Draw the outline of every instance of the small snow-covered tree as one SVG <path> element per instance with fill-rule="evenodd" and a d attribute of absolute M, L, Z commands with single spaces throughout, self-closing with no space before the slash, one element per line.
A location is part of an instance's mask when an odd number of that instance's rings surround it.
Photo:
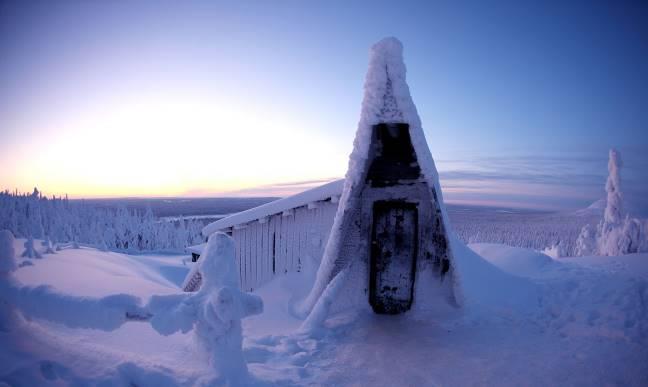
<path fill-rule="evenodd" d="M 25 250 L 22 254 L 21 256 L 23 257 L 32 258 L 42 258 L 41 254 L 35 249 L 34 244 L 34 240 L 32 236 L 30 235 L 26 241 L 24 243 Z"/>
<path fill-rule="evenodd" d="M 556 259 L 567 256 L 567 254 L 564 247 L 560 241 L 545 249 L 544 248 L 543 253 L 555 259 Z"/>
<path fill-rule="evenodd" d="M 623 210 L 623 199 L 621 187 L 621 181 L 620 170 L 622 166 L 621 154 L 616 149 L 611 149 L 609 153 L 609 158 L 608 167 L 609 175 L 606 183 L 607 201 L 603 219 L 599 225 L 597 235 L 597 248 L 600 255 L 618 255 L 636 252 L 637 250 L 635 245 L 639 242 L 639 236 L 633 221 L 626 216 Z"/>
<path fill-rule="evenodd" d="M 618 243 L 620 250 L 625 253 L 636 253 L 640 251 L 641 245 L 642 231 L 641 222 L 637 219 L 631 218 L 626 214 L 626 218 L 623 223 L 623 226 Z"/>
<path fill-rule="evenodd" d="M 586 256 L 596 254 L 597 249 L 596 232 L 596 228 L 590 224 L 586 224 L 582 229 L 576 241 L 575 252 L 575 256 Z"/>
<path fill-rule="evenodd" d="M 621 155 L 617 150 L 611 149 L 609 153 L 608 169 L 609 173 L 606 183 L 607 201 L 603 217 L 596 230 L 596 237 L 592 238 L 593 230 L 588 224 L 582 229 L 577 242 L 576 255 L 583 255 L 595 254 L 613 256 L 634 253 L 641 251 L 645 242 L 646 236 L 641 223 L 638 219 L 631 218 L 623 210 L 623 196 L 621 188 L 621 176 L 620 172 L 622 165 Z"/>
<path fill-rule="evenodd" d="M 49 237 L 45 237 L 41 244 L 44 249 L 44 254 L 54 254 L 56 253 L 51 240 Z"/>
<path fill-rule="evenodd" d="M 152 297 L 147 307 L 152 314 L 151 325 L 159 334 L 168 335 L 178 331 L 187 332 L 193 328 L 197 342 L 208 355 L 210 364 L 218 374 L 218 382 L 225 385 L 245 385 L 248 377 L 248 372 L 242 349 L 242 318 L 263 312 L 263 303 L 260 297 L 241 291 L 238 272 L 234 254 L 235 247 L 232 238 L 222 233 L 216 233 L 211 235 L 201 261 L 202 286 L 196 294 L 169 295 Z"/>

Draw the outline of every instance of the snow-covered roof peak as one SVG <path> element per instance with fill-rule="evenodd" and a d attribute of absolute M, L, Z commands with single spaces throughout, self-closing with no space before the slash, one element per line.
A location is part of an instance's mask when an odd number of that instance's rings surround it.
<path fill-rule="evenodd" d="M 403 62 L 403 58 L 402 54 L 403 50 L 403 46 L 401 42 L 397 38 L 393 37 L 386 37 L 373 45 L 371 48 L 371 57 L 370 62 L 377 60 L 381 60 L 385 61 L 385 58 L 392 58 L 402 63 Z"/>
<path fill-rule="evenodd" d="M 391 37 L 383 39 L 372 46 L 370 52 L 369 66 L 365 82 L 365 93 L 363 105 L 363 116 L 373 118 L 372 124 L 383 122 L 405 122 L 408 117 L 407 111 L 411 110 L 409 92 L 405 79 L 406 70 L 403 59 L 403 45 L 398 39 Z"/>

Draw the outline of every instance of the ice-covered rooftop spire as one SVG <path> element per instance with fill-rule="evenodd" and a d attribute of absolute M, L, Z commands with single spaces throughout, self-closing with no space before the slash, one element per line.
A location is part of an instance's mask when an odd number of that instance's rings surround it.
<path fill-rule="evenodd" d="M 381 122 L 387 123 L 392 122 L 403 122 L 407 121 L 410 111 L 413 106 L 405 78 L 406 70 L 403 59 L 403 45 L 398 39 L 391 37 L 383 39 L 372 46 L 370 52 L 369 66 L 365 81 L 365 94 L 363 102 L 363 117 L 370 118 L 373 124 Z"/>

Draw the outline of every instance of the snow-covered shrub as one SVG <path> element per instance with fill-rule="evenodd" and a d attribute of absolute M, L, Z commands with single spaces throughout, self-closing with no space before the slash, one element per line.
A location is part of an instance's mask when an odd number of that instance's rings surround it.
<path fill-rule="evenodd" d="M 619 241 L 620 250 L 629 253 L 635 253 L 640 251 L 642 234 L 642 230 L 641 223 L 638 219 L 631 218 L 626 214 L 626 219 L 624 220 L 623 227 Z"/>
<path fill-rule="evenodd" d="M 542 252 L 546 255 L 555 259 L 561 258 L 566 256 L 566 252 L 561 243 L 560 242 L 555 244 L 550 247 L 544 249 Z"/>
<path fill-rule="evenodd" d="M 643 252 L 648 251 L 648 220 L 644 220 L 641 224 L 641 235 L 644 236 L 640 239 L 639 250 Z"/>
<path fill-rule="evenodd" d="M 586 224 L 581 230 L 581 231 L 576 242 L 575 255 L 578 256 L 586 256 L 595 254 L 597 250 L 596 232 L 596 228 L 590 224 Z"/>
<path fill-rule="evenodd" d="M 49 237 L 46 237 L 42 242 L 41 244 L 44 249 L 44 254 L 55 254 L 56 252 Z"/>
<path fill-rule="evenodd" d="M 234 241 L 224 233 L 216 233 L 211 235 L 201 261 L 202 285 L 196 294 L 183 294 L 152 297 L 147 307 L 152 315 L 151 324 L 160 334 L 168 335 L 178 331 L 186 332 L 193 329 L 196 341 L 209 357 L 209 363 L 216 371 L 220 380 L 225 384 L 236 385 L 243 385 L 248 376 L 247 366 L 242 351 L 242 333 L 241 318 L 263 312 L 263 301 L 257 296 L 240 291 L 239 276 L 234 254 Z"/>
<path fill-rule="evenodd" d="M 32 258 L 42 258 L 41 254 L 35 249 L 33 237 L 30 235 L 24 243 L 25 250 L 24 251 L 21 256 L 23 257 Z"/>

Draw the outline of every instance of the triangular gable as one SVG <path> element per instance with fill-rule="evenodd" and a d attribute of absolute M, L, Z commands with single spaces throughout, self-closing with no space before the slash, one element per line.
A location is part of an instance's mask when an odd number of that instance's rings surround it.
<path fill-rule="evenodd" d="M 344 287 L 343 282 L 366 282 L 367 278 L 343 279 L 349 277 L 354 258 L 345 253 L 345 239 L 349 239 L 351 213 L 358 209 L 360 197 L 360 192 L 364 189 L 371 160 L 371 146 L 376 124 L 407 124 L 409 128 L 409 135 L 420 171 L 421 178 L 428 188 L 432 204 L 432 210 L 438 214 L 441 221 L 437 226 L 445 239 L 447 259 L 453 261 L 452 248 L 453 238 L 449 238 L 450 227 L 441 192 L 437 171 L 423 132 L 418 114 L 409 92 L 405 77 L 406 71 L 402 56 L 402 45 L 396 38 L 386 38 L 371 47 L 369 67 L 365 82 L 361 115 L 339 205 L 334 223 L 318 273 L 316 281 L 309 295 L 302 305 L 302 313 L 306 314 L 310 312 L 326 291 L 332 291 L 332 287 Z M 365 269 L 360 269 L 357 273 L 358 277 L 363 277 Z M 453 287 L 456 288 L 457 282 L 453 279 Z"/>

